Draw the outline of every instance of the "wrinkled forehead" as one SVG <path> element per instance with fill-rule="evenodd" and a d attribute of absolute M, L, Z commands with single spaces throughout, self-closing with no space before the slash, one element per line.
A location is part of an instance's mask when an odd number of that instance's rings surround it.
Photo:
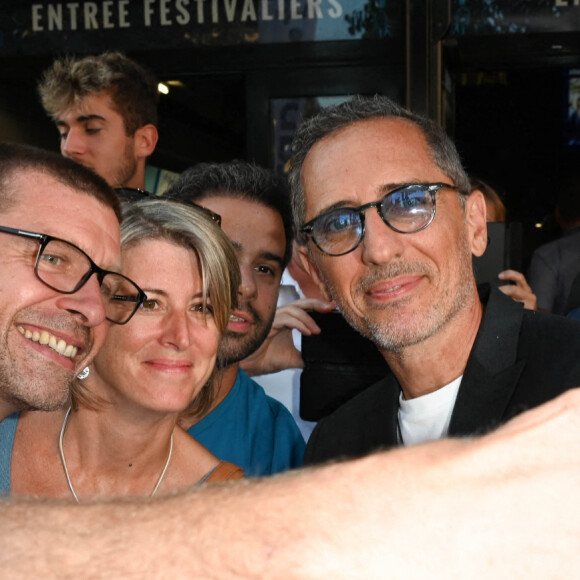
<path fill-rule="evenodd" d="M 384 189 L 415 182 L 430 182 L 443 181 L 448 178 L 434 162 L 422 130 L 409 120 L 397 118 L 375 118 L 356 122 L 333 132 L 316 143 L 311 149 L 305 159 L 302 171 L 302 182 L 305 198 L 306 222 L 322 208 L 341 202 L 358 205 L 376 199 Z"/>
<path fill-rule="evenodd" d="M 83 191 L 62 183 L 52 175 L 38 171 L 17 172 L 12 176 L 8 195 L 9 203 L 4 206 L 0 205 L 0 225 L 46 234 L 69 241 L 83 250 L 101 267 L 114 270 L 120 263 L 120 230 L 118 220 L 113 209 L 95 197 Z M 4 198 L 4 192 L 0 192 L 0 197 Z"/>

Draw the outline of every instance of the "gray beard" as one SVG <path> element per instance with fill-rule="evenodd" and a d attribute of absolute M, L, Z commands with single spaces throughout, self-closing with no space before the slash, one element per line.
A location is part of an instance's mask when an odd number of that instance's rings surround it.
<path fill-rule="evenodd" d="M 22 369 L 22 373 L 18 373 L 6 359 L 3 353 L 0 357 L 0 387 L 1 393 L 0 398 L 13 408 L 20 410 L 30 410 L 53 411 L 60 409 L 70 401 L 70 389 L 72 381 L 68 382 L 63 380 L 63 384 L 52 388 L 49 383 L 59 379 L 58 377 L 39 371 L 31 365 L 26 365 L 30 368 Z"/>
<path fill-rule="evenodd" d="M 418 344 L 434 336 L 473 300 L 474 280 L 471 254 L 464 236 L 460 248 L 462 256 L 460 264 L 459 284 L 449 300 L 440 302 L 434 300 L 426 312 L 422 312 L 420 317 L 407 321 L 397 321 L 398 310 L 404 303 L 383 305 L 375 307 L 375 311 L 391 311 L 393 323 L 389 324 L 384 319 L 378 320 L 372 316 L 373 311 L 368 312 L 363 320 L 352 311 L 351 307 L 328 281 L 324 280 L 339 309 L 349 324 L 364 336 L 370 339 L 379 349 L 398 353 L 405 348 Z M 434 273 L 431 265 L 427 263 L 410 263 L 399 262 L 377 267 L 373 270 L 357 285 L 355 292 L 360 295 L 378 281 L 406 274 L 422 274 L 433 277 Z"/>

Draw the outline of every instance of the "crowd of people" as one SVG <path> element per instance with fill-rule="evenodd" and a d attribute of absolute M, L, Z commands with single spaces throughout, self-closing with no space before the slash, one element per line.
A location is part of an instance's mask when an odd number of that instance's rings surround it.
<path fill-rule="evenodd" d="M 25 145 L 0 144 L 0 232 L 5 238 L 0 289 L 0 488 L 3 492 L 0 564 L 10 577 L 191 576 L 233 578 L 509 577 L 516 573 L 536 577 L 568 577 L 576 571 L 575 547 L 580 536 L 576 442 L 580 434 L 580 324 L 544 301 L 533 278 L 512 270 L 500 273 L 500 286 L 477 285 L 472 260 L 487 251 L 487 222 L 507 220 L 498 195 L 484 182 L 468 176 L 453 142 L 440 126 L 384 97 L 355 97 L 306 119 L 295 134 L 288 176 L 281 177 L 251 162 L 201 163 L 185 170 L 161 197 L 145 191 L 145 166 L 158 141 L 155 78 L 136 62 L 116 52 L 55 62 L 39 82 L 40 101 L 60 132 L 61 155 Z M 378 349 L 391 371 L 318 422 L 306 443 L 290 411 L 250 377 L 304 366 L 291 332 L 320 333 L 310 313 L 336 310 Z M 277 307 L 282 276 L 288 267 L 304 285 L 304 297 Z M 569 294 L 574 276 L 562 259 Z"/>

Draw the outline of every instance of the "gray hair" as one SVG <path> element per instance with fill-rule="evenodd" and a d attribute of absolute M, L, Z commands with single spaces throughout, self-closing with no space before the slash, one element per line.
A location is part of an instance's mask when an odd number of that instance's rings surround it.
<path fill-rule="evenodd" d="M 424 135 L 432 160 L 451 180 L 463 194 L 469 194 L 471 190 L 468 177 L 462 165 L 460 157 L 454 143 L 441 127 L 431 120 L 411 112 L 387 97 L 381 96 L 367 97 L 356 95 L 349 101 L 323 109 L 316 115 L 304 121 L 299 127 L 293 140 L 291 166 L 288 176 L 290 188 L 295 231 L 297 232 L 304 222 L 305 214 L 305 195 L 301 177 L 302 166 L 309 151 L 316 143 L 331 133 L 360 121 L 379 118 L 399 118 L 409 121 L 418 127 Z M 465 200 L 461 194 L 460 199 Z"/>

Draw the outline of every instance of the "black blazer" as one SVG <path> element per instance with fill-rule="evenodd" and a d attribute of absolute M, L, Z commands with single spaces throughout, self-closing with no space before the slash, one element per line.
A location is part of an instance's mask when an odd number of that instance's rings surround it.
<path fill-rule="evenodd" d="M 480 296 L 485 307 L 483 319 L 467 363 L 452 414 L 449 430 L 449 436 L 482 434 L 525 410 L 546 402 L 566 390 L 580 385 L 580 322 L 553 315 L 523 309 L 521 305 L 489 285 L 481 285 Z M 352 399 L 318 423 L 308 442 L 305 458 L 305 464 L 317 463 L 332 458 L 361 456 L 376 449 L 398 446 L 397 426 L 400 386 L 395 376 L 388 376 Z"/>

